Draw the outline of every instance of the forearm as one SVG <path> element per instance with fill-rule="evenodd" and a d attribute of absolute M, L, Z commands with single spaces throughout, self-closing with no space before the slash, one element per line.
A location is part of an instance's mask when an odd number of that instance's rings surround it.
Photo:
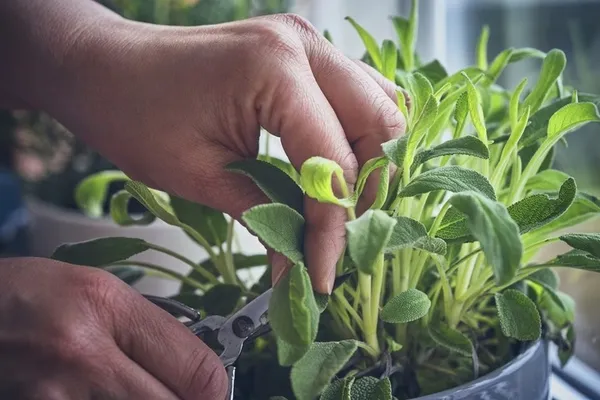
<path fill-rule="evenodd" d="M 81 77 L 86 74 L 85 70 L 93 66 L 95 57 L 99 57 L 110 28 L 110 24 L 117 24 L 122 20 L 119 16 L 91 0 L 13 0 L 0 2 L 0 106 L 9 107 L 25 107 L 47 110 L 59 105 L 62 100 L 68 97 Z"/>

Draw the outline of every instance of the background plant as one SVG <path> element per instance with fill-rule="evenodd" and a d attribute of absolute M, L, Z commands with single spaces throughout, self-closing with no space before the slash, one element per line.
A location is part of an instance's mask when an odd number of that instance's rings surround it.
<path fill-rule="evenodd" d="M 557 342 L 561 360 L 566 363 L 574 348 L 574 302 L 559 290 L 553 266 L 598 271 L 600 267 L 600 234 L 555 234 L 599 214 L 600 204 L 595 198 L 577 190 L 575 179 L 551 167 L 554 148 L 566 135 L 584 124 L 600 122 L 599 96 L 581 93 L 561 83 L 567 57 L 557 48 L 546 53 L 530 48 L 509 48 L 490 59 L 486 49 L 489 32 L 485 27 L 476 50 L 477 64 L 450 75 L 437 60 L 424 64 L 415 53 L 418 5 L 415 0 L 409 18 L 393 17 L 398 42 L 387 40 L 380 45 L 357 22 L 348 17 L 368 49 L 364 59 L 409 92 L 412 106 L 407 109 L 402 92 L 398 91 L 398 106 L 407 119 L 407 135 L 382 145 L 382 155 L 364 164 L 352 194 L 346 186 L 341 168 L 331 160 L 315 157 L 306 161 L 298 172 L 281 160 L 266 157 L 234 163 L 227 168 L 251 177 L 273 202 L 250 209 L 242 217 L 247 227 L 270 247 L 288 257 L 295 265 L 275 288 L 268 314 L 274 333 L 257 341 L 245 352 L 240 363 L 240 398 L 257 399 L 276 395 L 307 399 L 406 399 L 460 385 L 505 364 L 532 342 L 542 338 Z M 110 199 L 110 215 L 121 225 L 146 224 L 157 218 L 181 228 L 207 251 L 208 258 L 200 262 L 185 259 L 192 271 L 186 276 L 175 275 L 164 267 L 126 261 L 130 256 L 149 249 L 180 256 L 138 239 L 107 238 L 59 247 L 53 258 L 107 268 L 129 277 L 140 271 L 121 268 L 132 265 L 173 277 L 184 282 L 178 298 L 210 314 L 226 314 L 271 286 L 269 268 L 257 283 L 251 285 L 238 278 L 238 270 L 267 263 L 264 256 L 246 256 L 233 252 L 233 222 L 214 210 L 153 190 L 116 172 L 92 176 L 80 185 L 76 196 L 81 207 L 93 213 L 104 199 L 109 181 L 125 180 L 125 188 Z M 347 210 L 347 246 L 337 265 L 335 291 L 329 296 L 314 293 L 303 260 L 304 219 L 302 215 L 304 194 Z M 515 88 L 504 88 L 495 83 L 507 65 L 529 58 L 540 59 L 540 72 L 536 82 L 521 81 Z M 564 241 L 574 249 L 540 265 L 531 261 L 541 246 L 555 241 Z M 378 195 L 367 211 L 357 216 L 355 206 L 370 176 L 378 180 Z M 133 197 L 148 210 L 142 215 L 129 215 L 126 205 Z M 268 376 L 272 385 L 259 384 Z M 214 305 L 228 305 L 217 311 Z"/>

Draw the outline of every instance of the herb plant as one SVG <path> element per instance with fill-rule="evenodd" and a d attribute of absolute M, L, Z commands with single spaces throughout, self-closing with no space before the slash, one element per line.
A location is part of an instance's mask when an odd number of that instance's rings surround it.
<path fill-rule="evenodd" d="M 600 271 L 600 234 L 559 234 L 563 230 L 600 214 L 600 201 L 578 190 L 574 179 L 552 167 L 552 152 L 568 133 L 589 122 L 600 122 L 599 98 L 562 85 L 566 56 L 561 50 L 506 49 L 489 61 L 486 46 L 489 32 L 484 28 L 477 49 L 477 64 L 449 75 L 439 62 L 422 63 L 415 52 L 417 1 L 408 19 L 393 17 L 399 43 L 387 40 L 380 46 L 357 22 L 349 18 L 367 48 L 366 61 L 407 90 L 412 100 L 408 109 L 402 92 L 398 90 L 398 106 L 407 119 L 407 135 L 383 144 L 381 156 L 366 162 L 351 193 L 339 164 L 317 156 L 306 160 L 299 172 L 282 160 L 261 156 L 229 165 L 227 169 L 248 175 L 273 201 L 244 212 L 243 221 L 265 244 L 294 262 L 290 272 L 275 286 L 269 310 L 272 334 L 258 339 L 243 353 L 238 372 L 239 399 L 259 399 L 282 396 L 304 399 L 405 399 L 441 391 L 470 381 L 507 363 L 532 342 L 541 339 L 557 342 L 561 360 L 566 363 L 574 348 L 574 302 L 560 290 L 553 266 Z M 199 263 L 139 239 L 118 237 L 62 245 L 52 256 L 57 259 L 110 269 L 131 278 L 131 266 L 168 275 L 184 282 L 177 298 L 209 314 L 226 315 L 270 287 L 270 269 L 252 286 L 238 277 L 241 269 L 268 264 L 264 255 L 247 256 L 233 251 L 235 221 L 214 210 L 149 188 L 118 173 L 104 172 L 82 181 L 76 195 L 81 208 L 93 213 L 104 200 L 109 181 L 125 180 L 125 189 L 111 197 L 111 217 L 120 225 L 148 224 L 157 218 L 182 229 L 206 251 L 209 257 Z M 346 209 L 347 246 L 336 267 L 336 284 L 331 296 L 314 293 L 304 264 L 303 247 L 304 226 L 303 201 L 305 195 Z M 526 78 L 513 88 L 500 87 L 496 82 L 507 65 L 529 58 L 540 58 L 541 68 L 537 81 L 529 85 Z M 166 253 L 190 265 L 191 272 L 184 277 L 165 268 L 126 260 L 147 249 Z M 354 209 L 369 176 L 380 177 L 376 200 L 359 216 Z M 538 249 L 555 241 L 564 241 L 574 249 L 546 262 L 534 262 Z M 142 217 L 129 215 L 126 204 L 134 198 L 148 209 Z"/>

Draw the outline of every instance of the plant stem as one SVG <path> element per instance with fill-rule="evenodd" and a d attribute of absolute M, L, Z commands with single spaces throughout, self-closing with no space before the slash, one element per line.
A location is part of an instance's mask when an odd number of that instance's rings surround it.
<path fill-rule="evenodd" d="M 386 272 L 386 265 L 383 254 L 381 252 L 377 257 L 375 264 L 375 269 L 372 278 L 372 287 L 371 310 L 371 314 L 374 319 L 375 326 L 377 326 L 379 311 L 380 304 L 383 287 L 383 279 Z"/>
<path fill-rule="evenodd" d="M 371 289 L 372 281 L 371 276 L 359 271 L 359 282 L 361 302 L 361 307 L 364 327 L 363 332 L 365 337 L 366 343 L 379 353 L 379 345 L 377 335 L 377 314 L 374 319 L 372 314 L 371 301 Z"/>
<path fill-rule="evenodd" d="M 173 251 L 158 245 L 148 243 L 148 247 L 153 250 L 157 251 L 170 256 L 179 260 L 188 265 L 209 281 L 214 284 L 218 283 L 218 279 L 210 272 L 204 268 L 195 263 L 191 260 Z"/>
<path fill-rule="evenodd" d="M 123 260 L 112 263 L 108 266 L 136 266 L 141 268 L 150 270 L 158 272 L 169 277 L 174 278 L 184 283 L 202 291 L 206 291 L 205 286 L 193 279 L 187 277 L 181 274 L 164 267 L 150 263 L 138 261 Z"/>
<path fill-rule="evenodd" d="M 346 311 L 354 320 L 362 331 L 364 326 L 362 319 L 356 310 L 352 306 L 340 291 L 334 291 L 333 294 L 335 298 Z"/>

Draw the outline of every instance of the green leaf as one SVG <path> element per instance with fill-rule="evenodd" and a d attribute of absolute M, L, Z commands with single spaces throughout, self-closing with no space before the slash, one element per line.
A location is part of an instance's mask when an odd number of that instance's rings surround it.
<path fill-rule="evenodd" d="M 178 301 L 194 309 L 198 310 L 202 310 L 204 305 L 202 296 L 193 292 L 187 292 L 183 293 L 180 293 L 174 296 L 169 297 L 176 301 Z"/>
<path fill-rule="evenodd" d="M 571 177 L 562 171 L 551 169 L 547 169 L 540 172 L 529 179 L 526 184 L 526 189 L 528 190 L 551 191 L 555 191 L 560 188 L 563 183 Z"/>
<path fill-rule="evenodd" d="M 566 57 L 563 51 L 556 49 L 552 49 L 546 56 L 542 64 L 541 71 L 535 86 L 528 96 L 524 99 L 523 107 L 530 106 L 532 113 L 535 113 L 541 106 L 552 88 L 561 75 L 566 65 Z"/>
<path fill-rule="evenodd" d="M 382 380 L 369 376 L 365 376 L 354 381 L 351 388 L 351 400 L 392 400 L 391 384 L 389 378 L 386 378 Z"/>
<path fill-rule="evenodd" d="M 257 159 L 261 161 L 266 162 L 278 168 L 284 172 L 298 185 L 300 181 L 300 176 L 298 172 L 293 165 L 288 162 L 278 158 L 261 154 L 257 155 Z"/>
<path fill-rule="evenodd" d="M 342 168 L 334 161 L 321 157 L 316 156 L 310 158 L 303 163 L 300 174 L 301 178 L 301 185 L 307 195 L 321 202 L 339 205 L 346 208 L 354 206 L 354 199 L 350 196 L 343 198 L 338 198 L 334 193 L 332 183 L 332 179 L 334 176 L 343 187 L 346 188 L 346 183 L 344 177 Z"/>
<path fill-rule="evenodd" d="M 547 224 L 559 217 L 570 207 L 576 195 L 577 191 L 576 185 L 573 178 L 569 178 L 561 185 L 558 196 L 559 197 L 553 198 L 545 194 L 537 194 L 526 198 L 508 207 L 508 211 L 513 220 L 517 222 L 521 233 L 525 233 Z"/>
<path fill-rule="evenodd" d="M 548 266 L 566 267 L 596 272 L 600 272 L 600 258 L 594 256 L 587 252 L 579 250 L 573 250 L 558 256 L 543 265 Z"/>
<path fill-rule="evenodd" d="M 285 205 L 276 203 L 255 206 L 242 214 L 242 219 L 251 231 L 255 233 L 268 246 L 272 249 L 284 255 L 295 263 L 303 260 L 304 219 L 300 214 L 291 208 Z"/>
<path fill-rule="evenodd" d="M 532 274 L 527 277 L 527 279 L 535 282 L 545 287 L 555 290 L 558 288 L 559 283 L 559 279 L 557 274 L 553 270 L 549 269 L 541 269 Z"/>
<path fill-rule="evenodd" d="M 75 201 L 78 207 L 88 216 L 92 218 L 98 218 L 104 216 L 104 206 L 107 196 L 109 187 L 111 183 L 119 181 L 125 181 L 130 180 L 122 171 L 106 170 L 89 175 L 78 184 L 75 189 Z"/>
<path fill-rule="evenodd" d="M 514 63 L 525 59 L 532 58 L 538 58 L 542 59 L 546 57 L 546 53 L 537 49 L 533 48 L 523 47 L 525 48 L 518 48 L 513 51 L 510 58 L 509 63 Z"/>
<path fill-rule="evenodd" d="M 409 289 L 391 298 L 383 308 L 380 315 L 381 320 L 390 323 L 408 323 L 419 319 L 427 315 L 431 305 L 431 301 L 426 294 L 416 289 Z"/>
<path fill-rule="evenodd" d="M 140 182 L 134 181 L 127 181 L 125 184 L 125 189 L 149 211 L 155 216 L 170 225 L 176 226 L 180 226 L 180 222 L 173 212 L 163 193 L 149 188 Z"/>
<path fill-rule="evenodd" d="M 144 270 L 140 268 L 136 267 L 128 266 L 122 266 L 114 266 L 110 268 L 106 268 L 107 271 L 114 275 L 121 280 L 131 286 L 141 279 L 145 276 Z"/>
<path fill-rule="evenodd" d="M 382 49 L 381 53 L 382 57 L 382 75 L 391 81 L 395 80 L 396 71 L 398 58 L 396 45 L 393 41 L 389 40 L 384 40 L 382 44 Z"/>
<path fill-rule="evenodd" d="M 367 274 L 372 274 L 377 260 L 386 246 L 391 236 L 396 220 L 383 211 L 377 210 L 368 210 L 358 218 L 346 223 L 347 237 L 347 243 L 350 255 L 353 261 L 361 271 Z"/>
<path fill-rule="evenodd" d="M 302 214 L 303 210 L 303 201 L 304 195 L 301 189 L 289 175 L 276 166 L 268 162 L 255 159 L 237 161 L 227 165 L 228 170 L 242 173 L 250 177 L 263 192 L 275 203 L 283 203 Z"/>
<path fill-rule="evenodd" d="M 574 301 L 566 294 L 544 287 L 539 303 L 540 309 L 545 313 L 547 317 L 557 328 L 561 329 L 574 322 Z"/>
<path fill-rule="evenodd" d="M 488 70 L 488 74 L 491 78 L 486 82 L 489 86 L 496 81 L 502 73 L 509 62 L 511 57 L 514 50 L 513 48 L 508 48 L 499 53 L 492 62 Z"/>
<path fill-rule="evenodd" d="M 477 43 L 476 50 L 477 65 L 480 69 L 484 70 L 488 70 L 488 59 L 487 48 L 489 37 L 489 26 L 484 25 L 481 32 Z"/>
<path fill-rule="evenodd" d="M 488 263 L 492 266 L 497 284 L 501 285 L 509 282 L 515 275 L 520 263 L 523 251 L 523 247 L 520 238 L 518 225 L 513 221 L 504 205 L 474 192 L 456 194 L 449 199 L 450 204 L 467 216 L 467 223 L 470 231 L 480 243 Z"/>
<path fill-rule="evenodd" d="M 355 185 L 355 189 L 354 193 L 355 199 L 360 197 L 365 187 L 368 178 L 374 171 L 378 169 L 382 169 L 381 173 L 382 177 L 385 175 L 389 176 L 389 160 L 385 157 L 377 157 L 369 160 L 364 164 L 360 171 Z"/>
<path fill-rule="evenodd" d="M 410 93 L 413 104 L 412 111 L 413 109 L 412 115 L 415 116 L 415 120 L 421 119 L 421 117 L 425 115 L 423 111 L 427 102 L 432 98 L 435 100 L 435 97 L 432 97 L 434 93 L 432 85 L 427 78 L 418 72 L 407 74 L 406 81 L 407 85 L 406 90 Z"/>
<path fill-rule="evenodd" d="M 464 91 L 456 101 L 456 106 L 454 116 L 456 120 L 456 125 L 454 137 L 459 137 L 463 130 L 466 123 L 469 112 L 468 99 L 468 91 Z"/>
<path fill-rule="evenodd" d="M 573 355 L 574 354 L 576 337 L 575 328 L 571 324 L 566 331 L 564 343 L 559 347 L 558 354 L 559 359 L 562 367 L 566 366 L 566 365 Z"/>
<path fill-rule="evenodd" d="M 128 210 L 129 202 L 133 197 L 131 193 L 125 190 L 120 190 L 111 197 L 109 210 L 111 217 L 115 223 L 121 226 L 125 226 L 140 225 L 144 226 L 152 223 L 156 220 L 156 216 L 149 212 L 145 212 L 141 217 L 133 217 L 130 215 Z"/>
<path fill-rule="evenodd" d="M 443 66 L 438 60 L 433 60 L 427 64 L 420 67 L 416 71 L 425 76 L 431 83 L 435 84 L 448 77 L 448 73 Z"/>
<path fill-rule="evenodd" d="M 600 206 L 595 198 L 578 192 L 573 202 L 566 212 L 556 219 L 548 224 L 536 230 L 535 233 L 536 237 L 544 237 L 553 232 L 569 228 L 577 225 L 600 215 Z"/>
<path fill-rule="evenodd" d="M 345 18 L 352 25 L 359 35 L 371 59 L 375 65 L 378 71 L 382 71 L 383 66 L 383 62 L 379 47 L 374 37 L 354 20 L 350 17 Z"/>
<path fill-rule="evenodd" d="M 51 257 L 52 259 L 72 264 L 96 267 L 109 265 L 115 262 L 125 260 L 135 255 L 143 252 L 151 248 L 149 243 L 139 238 L 121 237 L 108 237 L 73 243 L 65 243 L 56 248 Z"/>
<path fill-rule="evenodd" d="M 580 127 L 589 122 L 600 122 L 600 117 L 596 104 L 589 102 L 583 103 L 573 103 L 565 105 L 552 115 L 548 123 L 548 127 L 547 134 L 548 138 L 556 138 L 564 136 L 567 133 Z"/>
<path fill-rule="evenodd" d="M 512 134 L 511 132 L 510 138 L 514 138 L 514 134 L 517 129 L 519 122 L 520 101 L 521 95 L 528 81 L 527 78 L 523 78 L 516 88 L 511 96 L 509 104 L 509 115 L 511 126 Z M 518 138 L 517 142 L 523 134 L 524 130 L 523 130 Z"/>
<path fill-rule="evenodd" d="M 353 377 L 348 378 L 333 380 L 325 389 L 319 400 L 352 400 L 350 396 L 351 390 L 352 385 L 354 381 Z"/>
<path fill-rule="evenodd" d="M 357 349 L 357 343 L 353 340 L 344 340 L 337 342 L 315 342 L 302 359 L 297 362 L 292 368 L 290 377 L 294 394 L 298 400 L 312 400 L 323 391 L 330 381 L 347 362 Z"/>
<path fill-rule="evenodd" d="M 277 354 L 279 365 L 285 367 L 289 367 L 293 365 L 297 362 L 306 354 L 310 347 L 310 345 L 293 345 L 286 342 L 280 338 L 276 336 L 277 350 Z"/>
<path fill-rule="evenodd" d="M 269 262 L 267 256 L 264 254 L 246 255 L 244 254 L 236 253 L 232 255 L 233 261 L 233 265 L 236 270 L 240 270 L 262 266 L 267 266 Z M 220 272 L 211 259 L 207 259 L 198 265 L 218 278 L 220 276 Z M 192 279 L 201 283 L 205 283 L 209 282 L 206 277 L 196 269 L 191 269 L 187 276 Z M 196 291 L 195 287 L 183 283 L 179 292 L 185 292 Z M 269 288 L 271 282 L 269 274 Z"/>
<path fill-rule="evenodd" d="M 314 295 L 316 303 L 320 313 L 324 312 L 328 305 L 330 296 L 328 295 L 315 292 Z"/>
<path fill-rule="evenodd" d="M 222 212 L 203 205 L 198 203 L 192 202 L 176 196 L 170 196 L 170 204 L 177 219 L 182 223 L 187 225 L 200 234 L 212 246 L 218 246 L 224 243 L 227 239 L 228 223 Z M 189 236 L 194 240 L 193 236 Z"/>
<path fill-rule="evenodd" d="M 469 113 L 472 122 L 477 132 L 479 138 L 482 142 L 487 143 L 487 130 L 485 124 L 485 119 L 482 107 L 481 99 L 479 93 L 476 88 L 467 76 L 465 75 L 467 82 L 467 94 Z"/>
<path fill-rule="evenodd" d="M 473 170 L 458 166 L 449 166 L 436 168 L 425 172 L 419 175 L 401 190 L 399 194 L 400 197 L 410 197 L 433 191 L 444 190 L 456 193 L 467 191 L 473 191 L 481 194 L 491 199 L 496 199 L 494 189 L 486 177 Z"/>
<path fill-rule="evenodd" d="M 484 159 L 489 159 L 489 152 L 486 144 L 482 142 L 477 138 L 473 136 L 465 136 L 460 138 L 447 141 L 428 150 L 423 150 L 417 154 L 413 163 L 412 170 L 414 171 L 417 166 L 430 160 L 438 157 L 450 155 L 468 155 Z"/>
<path fill-rule="evenodd" d="M 294 346 L 300 347 L 309 345 L 315 340 L 319 319 L 319 311 L 316 303 L 308 274 L 304 266 L 298 262 L 289 272 L 274 288 L 269 304 L 269 320 L 275 334 L 282 340 Z"/>
<path fill-rule="evenodd" d="M 571 233 L 560 236 L 560 239 L 575 249 L 587 252 L 596 257 L 600 258 L 600 233 L 591 233 L 585 234 L 575 233 Z"/>
<path fill-rule="evenodd" d="M 425 227 L 422 223 L 411 218 L 399 216 L 395 218 L 397 222 L 394 226 L 389 240 L 385 249 L 386 253 L 390 253 L 403 248 L 416 248 L 433 253 L 442 255 L 446 255 L 446 243 L 440 239 L 429 237 Z"/>
<path fill-rule="evenodd" d="M 461 332 L 439 321 L 435 322 L 432 321 L 429 326 L 429 333 L 432 339 L 439 345 L 452 351 L 468 357 L 473 355 L 474 349 L 472 342 L 468 337 Z"/>
<path fill-rule="evenodd" d="M 210 315 L 228 316 L 235 310 L 242 293 L 240 286 L 229 284 L 219 284 L 209 289 L 203 296 L 203 309 Z"/>
<path fill-rule="evenodd" d="M 415 45 L 416 41 L 418 18 L 417 20 L 418 4 L 415 0 L 412 0 L 411 12 L 408 20 L 399 16 L 392 17 L 392 23 L 396 31 L 406 70 L 410 71 L 413 67 L 415 55 Z"/>
<path fill-rule="evenodd" d="M 390 161 L 398 167 L 402 168 L 406 152 L 407 144 L 408 140 L 408 136 L 403 136 L 399 138 L 391 140 L 382 144 L 382 149 L 385 155 L 388 159 Z"/>
<path fill-rule="evenodd" d="M 519 291 L 513 289 L 509 289 L 501 293 L 497 293 L 495 297 L 498 314 L 502 331 L 505 336 L 515 338 L 522 341 L 535 340 L 539 339 L 541 335 L 541 320 L 535 304 L 524 294 Z"/>

